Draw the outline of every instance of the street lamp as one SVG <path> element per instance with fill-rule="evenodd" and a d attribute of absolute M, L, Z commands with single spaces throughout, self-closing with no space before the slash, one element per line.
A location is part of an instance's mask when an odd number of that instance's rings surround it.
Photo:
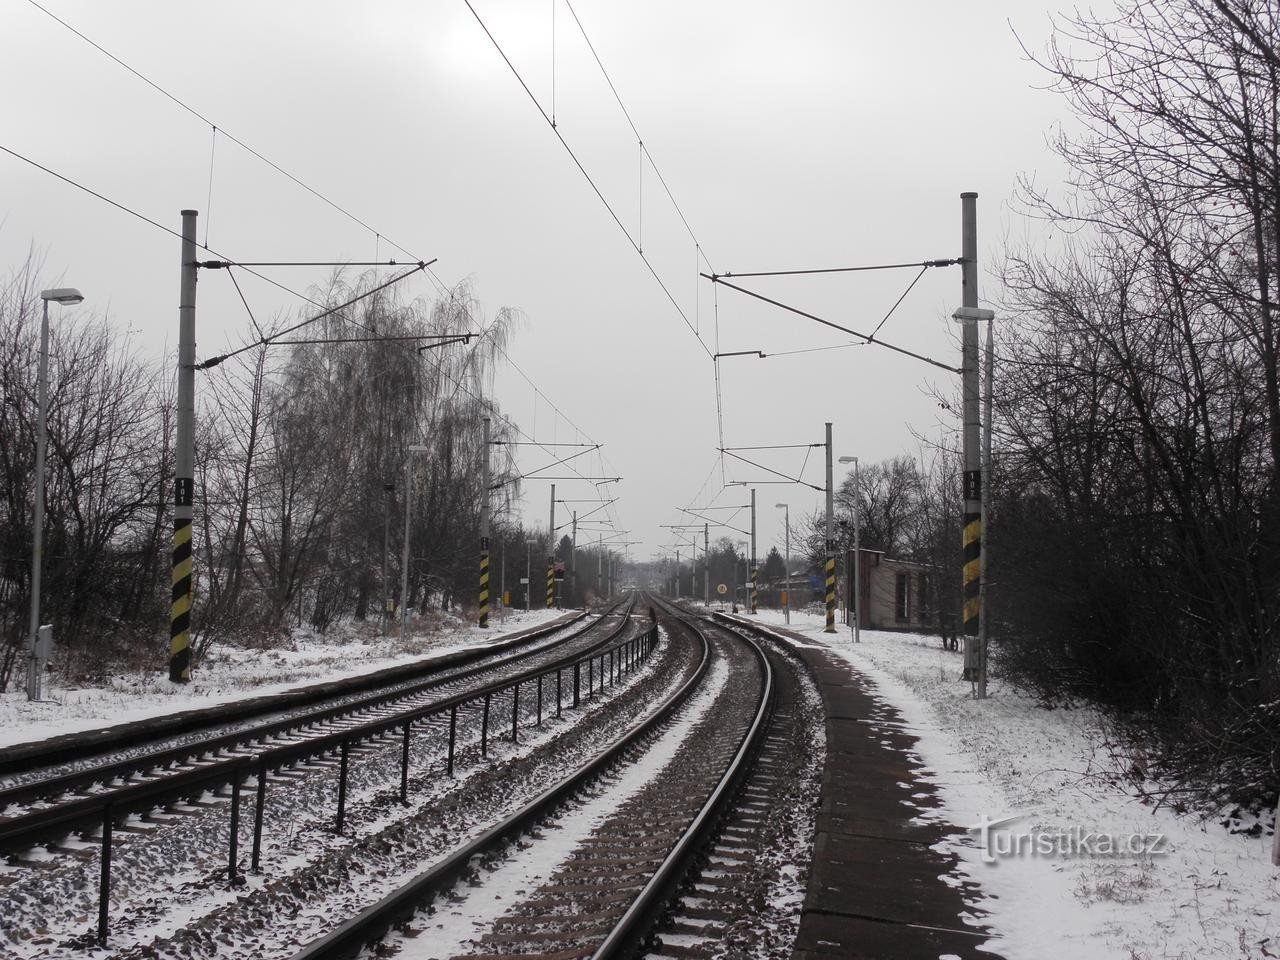
<path fill-rule="evenodd" d="M 401 575 L 400 618 L 400 639 L 402 643 L 407 639 L 408 580 L 410 557 L 410 527 L 412 492 L 412 454 L 427 451 L 428 446 L 420 444 L 410 444 L 407 449 L 406 469 L 404 532 Z"/>
<path fill-rule="evenodd" d="M 790 540 L 789 517 L 789 504 L 777 502 L 776 507 L 785 510 L 785 562 L 783 595 L 784 599 L 784 615 L 786 624 L 790 624 L 789 604 L 790 596 Z"/>
<path fill-rule="evenodd" d="M 39 405 L 36 454 L 36 482 L 33 524 L 33 553 L 31 582 L 29 670 L 28 675 L 28 700 L 39 700 L 41 695 L 40 659 L 38 645 L 40 626 L 40 610 L 45 494 L 45 466 L 47 437 L 48 349 L 48 326 L 49 302 L 54 301 L 66 306 L 80 303 L 85 298 L 75 288 L 56 288 L 40 292 L 43 307 L 38 375 L 38 399 Z"/>
<path fill-rule="evenodd" d="M 525 587 L 526 609 L 527 613 L 531 611 L 531 605 L 530 601 L 531 595 L 531 549 L 535 546 L 539 546 L 541 541 L 535 540 L 526 540 L 526 570 Z"/>
<path fill-rule="evenodd" d="M 860 599 L 861 589 L 860 566 L 860 492 L 858 466 L 858 458 L 842 456 L 838 459 L 841 464 L 851 463 L 855 466 L 853 471 L 854 483 L 854 499 L 853 512 L 854 530 L 853 611 L 853 633 L 855 642 L 860 642 L 860 631 L 861 609 Z"/>

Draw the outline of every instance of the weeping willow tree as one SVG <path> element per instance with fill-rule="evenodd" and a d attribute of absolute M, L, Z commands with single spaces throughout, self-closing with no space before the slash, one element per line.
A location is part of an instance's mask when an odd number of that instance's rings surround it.
<path fill-rule="evenodd" d="M 506 347 L 518 314 L 505 308 L 488 319 L 465 282 L 436 300 L 400 301 L 391 290 L 375 293 L 284 338 L 284 344 L 242 354 L 209 395 L 197 477 L 204 501 L 202 542 L 206 605 L 204 649 L 213 636 L 261 628 L 269 631 L 305 621 L 322 630 L 339 617 L 370 618 L 382 612 L 384 599 L 417 607 L 452 607 L 471 599 L 476 578 L 483 447 L 482 417 L 491 417 L 495 442 L 505 439 L 511 429 L 483 388 Z M 372 273 L 352 278 L 339 271 L 314 300 L 337 305 L 368 293 L 378 283 Z M 407 499 L 409 503 L 410 569 L 408 596 L 398 596 Z M 276 329 L 298 322 L 296 318 L 280 318 Z"/>

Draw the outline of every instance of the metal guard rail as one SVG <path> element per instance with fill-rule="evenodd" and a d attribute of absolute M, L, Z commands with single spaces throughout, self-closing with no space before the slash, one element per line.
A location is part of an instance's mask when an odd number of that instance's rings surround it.
<path fill-rule="evenodd" d="M 445 859 L 319 940 L 314 941 L 293 956 L 292 960 L 331 960 L 353 956 L 368 943 L 382 936 L 395 925 L 410 918 L 427 897 L 466 874 L 474 857 L 497 844 L 517 836 L 599 774 L 621 756 L 624 751 L 668 717 L 686 700 L 704 676 L 709 662 L 710 648 L 703 636 L 703 656 L 696 671 L 647 721 L 621 738 L 604 753 L 581 767 L 565 780 L 541 794 L 525 806 L 451 854 Z M 651 647 L 657 643 L 656 621 L 645 635 Z"/>

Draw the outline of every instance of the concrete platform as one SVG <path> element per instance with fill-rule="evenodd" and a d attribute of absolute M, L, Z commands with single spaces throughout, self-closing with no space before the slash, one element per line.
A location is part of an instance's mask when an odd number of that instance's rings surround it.
<path fill-rule="evenodd" d="M 939 825 L 917 819 L 921 813 L 938 806 L 933 786 L 919 776 L 914 736 L 903 728 L 903 719 L 892 707 L 874 699 L 868 683 L 847 663 L 803 637 L 770 624 L 769 630 L 795 639 L 800 645 L 791 651 L 803 661 L 819 687 L 825 715 L 827 753 L 809 882 L 794 957 L 798 960 L 839 957 L 860 960 L 991 960 L 999 955 L 980 948 L 991 932 L 972 922 L 977 912 L 964 898 L 966 888 L 955 871 L 956 857 L 930 849 L 947 835 Z M 741 618 L 725 618 L 749 627 L 754 624 Z"/>

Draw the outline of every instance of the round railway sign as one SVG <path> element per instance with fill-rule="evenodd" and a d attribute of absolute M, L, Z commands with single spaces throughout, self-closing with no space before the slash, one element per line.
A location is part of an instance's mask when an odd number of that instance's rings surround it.
<path fill-rule="evenodd" d="M 727 592 L 727 588 L 725 584 L 722 583 L 717 585 L 716 590 L 719 595 L 725 595 Z"/>

